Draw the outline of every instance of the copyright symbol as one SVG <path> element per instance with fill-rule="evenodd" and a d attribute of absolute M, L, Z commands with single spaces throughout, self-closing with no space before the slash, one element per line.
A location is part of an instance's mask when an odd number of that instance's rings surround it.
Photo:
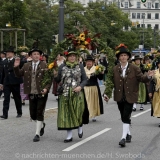
<path fill-rule="evenodd" d="M 19 159 L 20 158 L 20 154 L 18 152 L 17 154 L 16 152 L 15 157 Z"/>

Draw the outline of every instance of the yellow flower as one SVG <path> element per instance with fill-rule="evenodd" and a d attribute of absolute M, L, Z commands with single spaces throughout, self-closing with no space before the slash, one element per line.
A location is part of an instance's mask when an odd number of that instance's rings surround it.
<path fill-rule="evenodd" d="M 80 34 L 79 38 L 81 41 L 85 41 L 85 36 L 84 32 Z"/>
<path fill-rule="evenodd" d="M 99 68 L 99 66 L 95 66 L 97 67 L 94 69 L 98 70 Z"/>
<path fill-rule="evenodd" d="M 50 63 L 48 67 L 48 69 L 52 69 L 54 65 L 54 61 L 53 63 Z"/>
<path fill-rule="evenodd" d="M 86 45 L 90 44 L 86 41 L 83 43 Z"/>

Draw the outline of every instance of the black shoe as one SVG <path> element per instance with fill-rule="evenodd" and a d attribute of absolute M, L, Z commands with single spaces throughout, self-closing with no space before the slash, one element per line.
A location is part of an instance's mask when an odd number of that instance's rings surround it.
<path fill-rule="evenodd" d="M 160 124 L 159 122 L 159 126 L 160 128 Z"/>
<path fill-rule="evenodd" d="M 136 108 L 133 108 L 132 111 L 136 111 Z"/>
<path fill-rule="evenodd" d="M 45 123 L 43 123 L 43 129 L 42 127 L 40 131 L 40 135 L 41 137 L 44 133 Z"/>
<path fill-rule="evenodd" d="M 19 114 L 15 117 L 18 118 L 22 117 L 22 114 Z"/>
<path fill-rule="evenodd" d="M 8 117 L 3 115 L 1 116 L 0 117 L 0 118 L 7 119 L 8 119 Z"/>
<path fill-rule="evenodd" d="M 120 140 L 122 141 L 119 142 L 119 145 L 121 145 L 121 147 L 125 147 L 125 139 L 124 138 Z"/>
<path fill-rule="evenodd" d="M 141 112 L 143 110 L 145 109 L 142 107 L 140 107 Z"/>
<path fill-rule="evenodd" d="M 22 105 L 25 105 L 25 102 L 22 102 Z"/>
<path fill-rule="evenodd" d="M 33 142 L 37 142 L 41 140 L 40 139 L 39 135 L 35 135 L 35 138 L 34 136 Z"/>
<path fill-rule="evenodd" d="M 126 142 L 130 143 L 131 141 L 132 136 L 127 134 L 126 138 Z"/>
<path fill-rule="evenodd" d="M 71 142 L 72 140 L 72 138 L 68 139 L 65 139 L 64 142 L 65 143 Z"/>
<path fill-rule="evenodd" d="M 83 130 L 81 134 L 78 133 L 79 138 L 82 138 L 83 136 Z"/>

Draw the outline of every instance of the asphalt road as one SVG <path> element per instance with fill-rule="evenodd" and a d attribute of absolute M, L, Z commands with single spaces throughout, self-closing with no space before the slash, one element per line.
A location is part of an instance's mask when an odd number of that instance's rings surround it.
<path fill-rule="evenodd" d="M 29 108 L 28 101 L 26 101 L 26 105 L 23 108 L 23 116 L 20 118 L 16 118 L 16 111 L 13 99 L 11 99 L 11 103 L 9 112 L 9 116 L 7 120 L 0 120 L 0 160 L 21 160 L 25 159 L 30 160 L 30 159 L 49 160 L 64 160 L 62 159 L 68 160 L 70 159 L 85 160 L 89 159 L 94 160 L 104 159 L 111 160 L 138 160 L 142 159 L 149 160 L 159 160 L 160 154 L 160 129 L 158 126 L 160 119 L 156 118 L 150 116 L 150 103 L 144 106 L 144 111 L 140 111 L 138 105 L 137 111 L 132 113 L 132 124 L 131 133 L 133 138 L 131 143 L 127 143 L 125 148 L 121 148 L 118 144 L 121 138 L 122 134 L 122 123 L 120 119 L 120 115 L 116 103 L 111 99 L 108 103 L 104 102 L 104 114 L 98 117 L 96 122 L 91 122 L 87 125 L 83 125 L 83 132 L 84 134 L 82 139 L 78 138 L 77 130 L 73 130 L 73 141 L 70 143 L 64 143 L 63 141 L 66 137 L 66 131 L 58 131 L 56 121 L 57 123 L 57 102 L 55 97 L 50 93 L 46 108 L 45 117 L 46 126 L 44 135 L 41 138 L 40 142 L 32 142 L 35 134 L 35 122 L 30 120 L 28 108 Z M 3 104 L 3 99 L 0 99 L 0 107 L 2 110 Z M 101 90 L 105 89 L 102 86 Z"/>

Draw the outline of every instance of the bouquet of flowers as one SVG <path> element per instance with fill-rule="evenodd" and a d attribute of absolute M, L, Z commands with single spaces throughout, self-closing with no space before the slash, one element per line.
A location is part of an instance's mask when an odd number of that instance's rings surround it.
<path fill-rule="evenodd" d="M 30 49 L 26 46 L 19 46 L 17 49 L 17 53 L 20 54 L 22 52 L 28 52 L 29 50 Z"/>
<path fill-rule="evenodd" d="M 80 49 L 84 49 L 95 50 L 100 44 L 100 40 L 99 40 L 101 35 L 102 34 L 98 33 L 94 35 L 85 28 L 81 29 L 77 27 L 77 29 L 78 29 L 80 33 L 78 35 L 70 34 L 65 35 L 66 39 L 67 42 L 68 40 L 68 43 L 73 45 L 75 48 Z"/>
<path fill-rule="evenodd" d="M 96 75 L 103 74 L 101 73 L 105 71 L 105 67 L 102 65 L 100 64 L 96 66 L 95 71 L 95 72 Z"/>
<path fill-rule="evenodd" d="M 144 70 L 148 70 L 147 71 L 152 69 L 152 64 L 148 63 L 149 64 L 144 64 L 143 66 Z"/>

